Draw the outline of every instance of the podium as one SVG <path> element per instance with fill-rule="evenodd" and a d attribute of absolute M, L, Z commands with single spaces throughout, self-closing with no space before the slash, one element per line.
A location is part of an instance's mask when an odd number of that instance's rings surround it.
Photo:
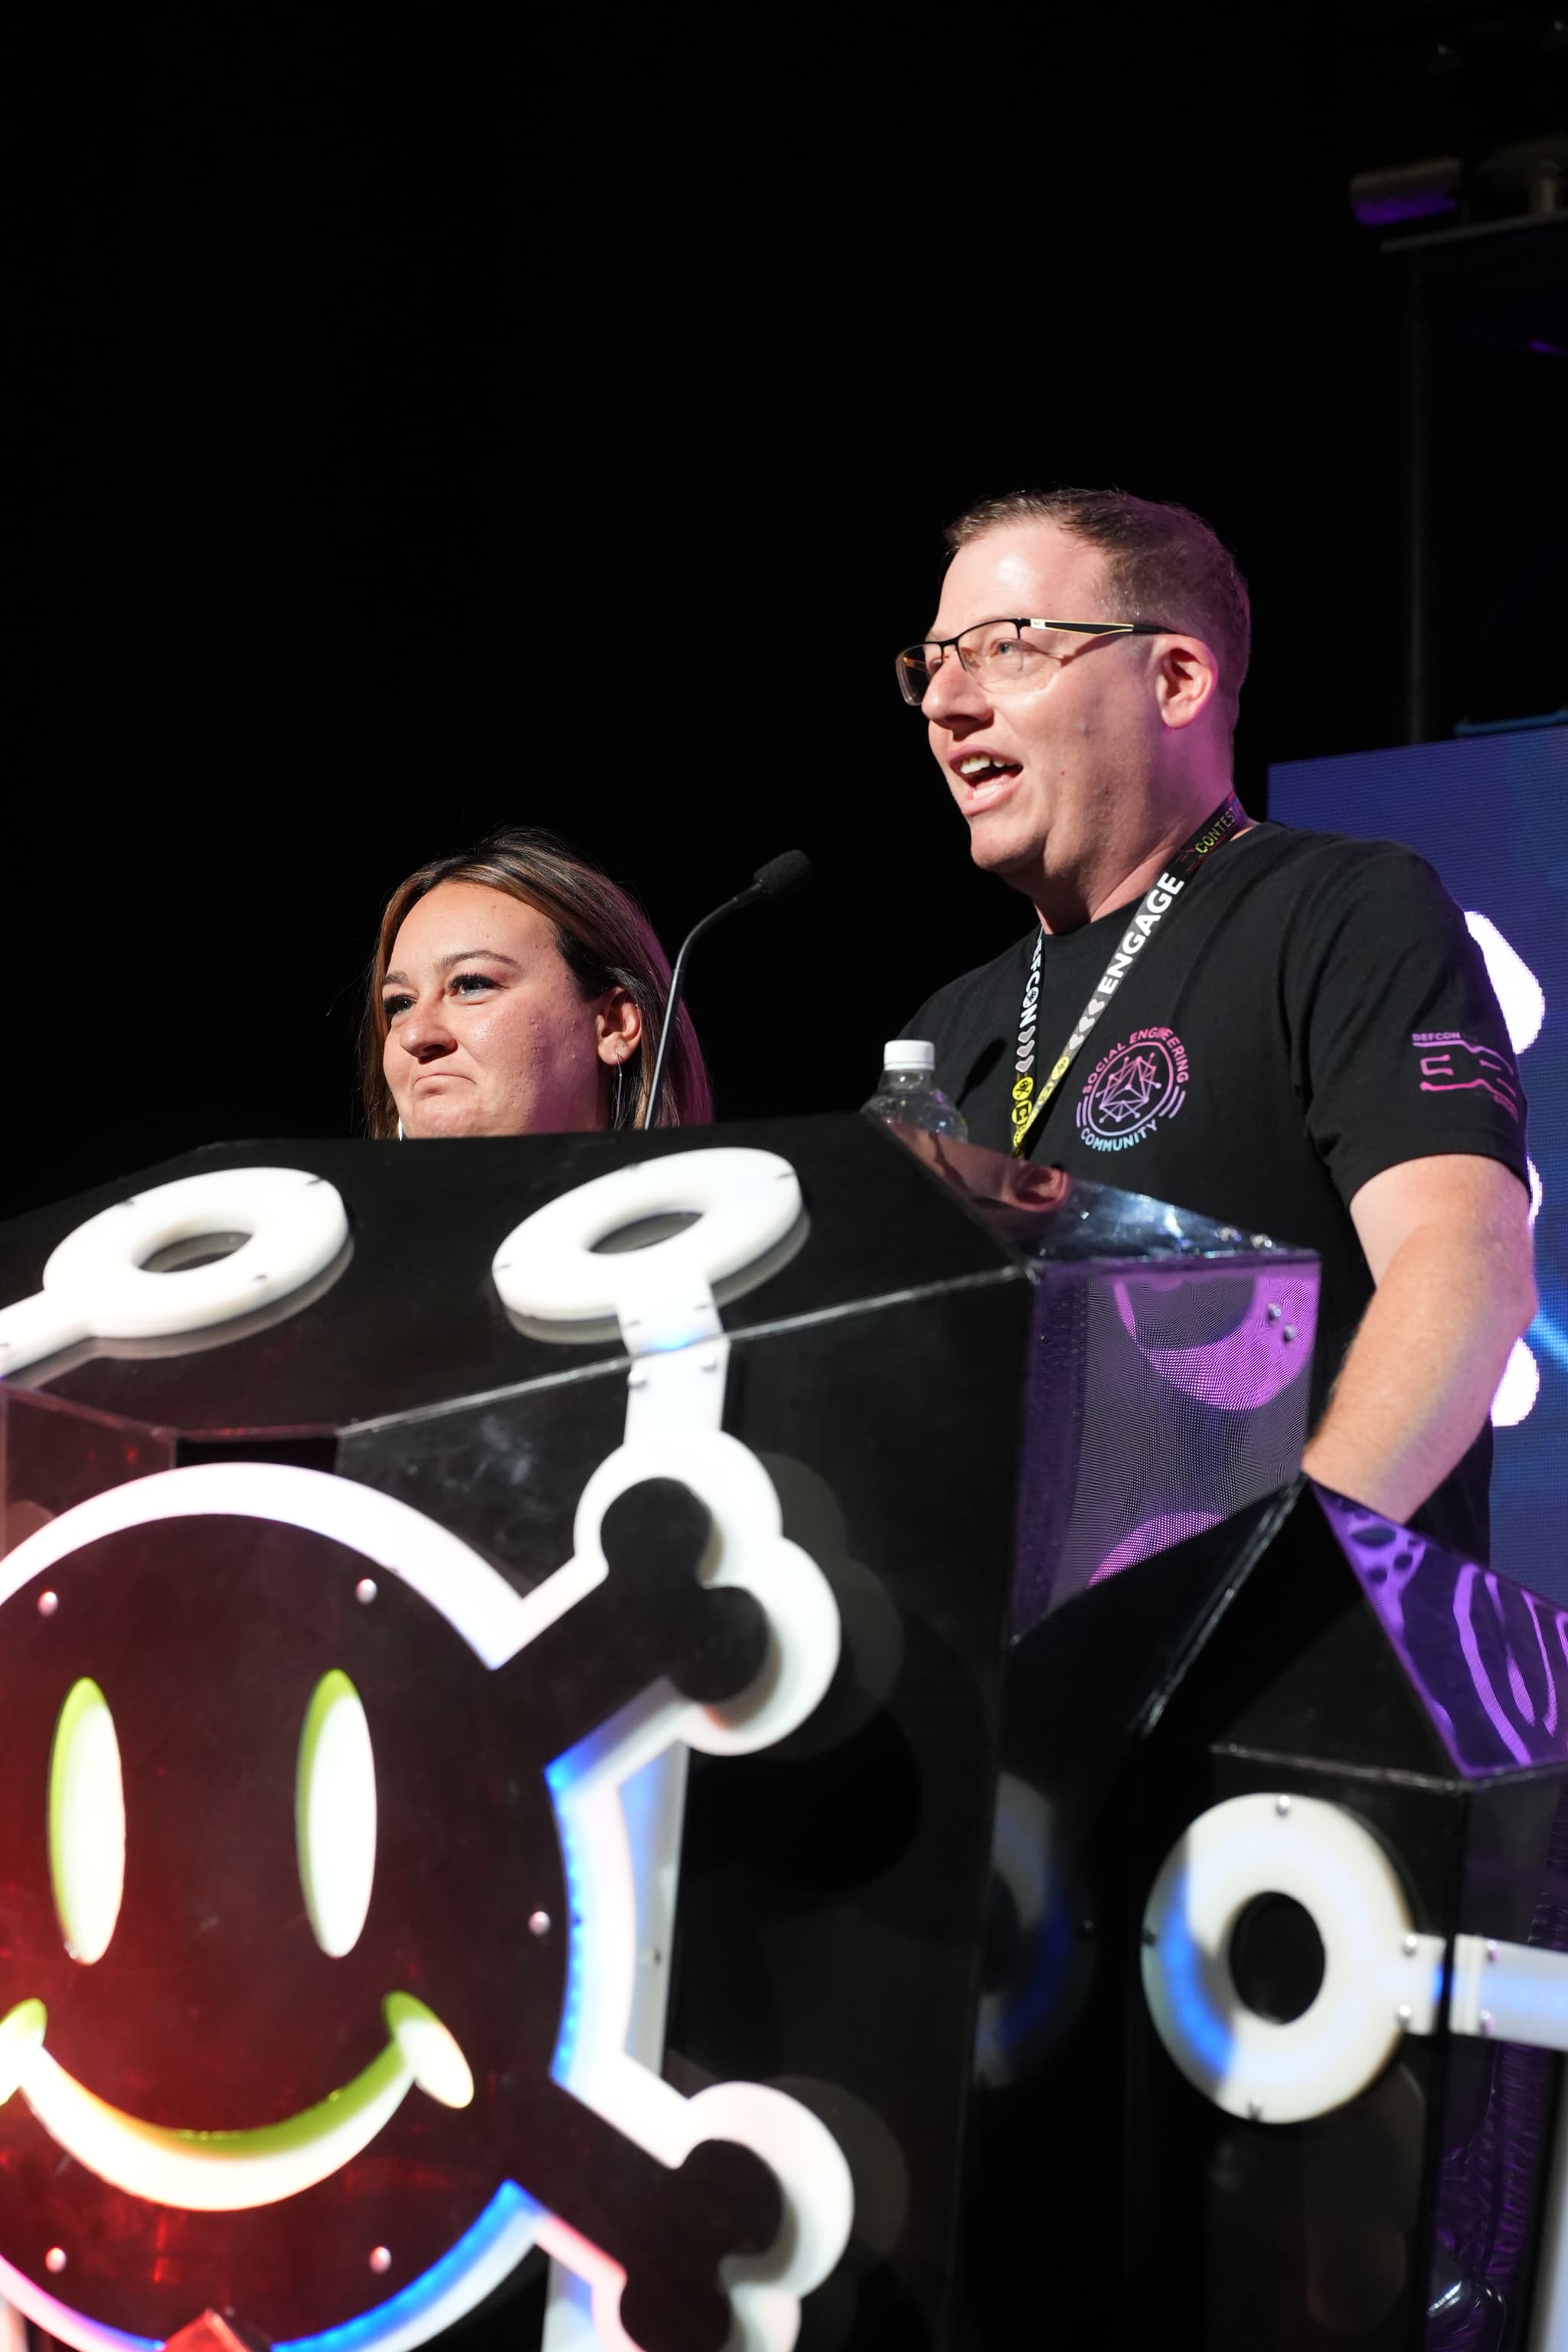
<path fill-rule="evenodd" d="M 668 2347 L 982 2345 L 1120 2302 L 1124 2278 L 1079 2291 L 1085 2264 L 1121 2262 L 1132 2118 L 1195 2092 L 1161 2043 L 1121 1934 L 1171 1811 L 1140 1812 L 1141 1711 L 1230 1592 L 1227 1564 L 1321 1507 L 1296 1497 L 1318 1287 L 1310 1256 L 1152 1202 L 849 1117 L 673 1133 L 390 1146 L 319 1142 L 222 1145 L 0 1228 L 0 2293 L 54 2337 L 81 2347 L 171 2339 L 209 2313 L 248 2345 L 409 2347 L 489 2312 L 499 2341 Z"/>

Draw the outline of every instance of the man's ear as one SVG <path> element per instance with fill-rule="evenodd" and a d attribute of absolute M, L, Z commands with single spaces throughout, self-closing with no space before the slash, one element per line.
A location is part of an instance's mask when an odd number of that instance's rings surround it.
<path fill-rule="evenodd" d="M 1161 641 L 1156 657 L 1155 678 L 1156 700 L 1163 724 L 1173 729 L 1188 727 L 1213 706 L 1218 691 L 1219 675 L 1215 655 L 1205 642 L 1194 636 L 1172 635 Z"/>

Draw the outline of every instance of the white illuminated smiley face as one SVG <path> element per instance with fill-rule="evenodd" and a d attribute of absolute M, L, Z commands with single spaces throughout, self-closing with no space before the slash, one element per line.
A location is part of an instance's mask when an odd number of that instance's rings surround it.
<path fill-rule="evenodd" d="M 589 2277 L 608 2315 L 676 2277 L 703 2341 L 720 2342 L 734 2318 L 721 2264 L 779 2242 L 781 2206 L 800 2211 L 787 2273 L 761 2284 L 746 2345 L 793 2341 L 799 2302 L 837 2258 L 853 2209 L 847 2167 L 826 2131 L 781 2093 L 721 2084 L 689 2100 L 624 2055 L 636 1956 L 619 1780 L 658 1739 L 767 1742 L 809 1713 L 837 1656 L 837 1615 L 821 1573 L 780 1534 L 777 1498 L 759 1464 L 716 1431 L 693 1444 L 693 1486 L 614 1454 L 578 1502 L 579 1551 L 524 1592 L 457 1537 L 384 1492 L 284 1464 L 220 1462 L 138 1475 L 134 1443 L 92 1433 L 101 1466 L 132 1474 L 36 1530 L 0 1562 L 0 2293 L 79 2352 L 122 2352 L 128 2336 L 163 2342 L 207 2307 L 233 2308 L 270 2340 L 323 2352 L 350 2320 L 406 2352 L 507 2280 L 535 2242 Z M 747 1696 L 756 1668 L 757 1616 L 684 1586 L 717 1524 L 735 1583 L 788 1590 L 795 1609 L 780 1673 L 736 1725 L 714 1707 Z M 651 1655 L 734 1677 L 703 1701 L 648 1684 L 631 1747 L 600 1744 L 639 1667 L 616 1643 L 627 1610 L 641 1612 Z"/>
<path fill-rule="evenodd" d="M 18 2088 L 52 2138 L 89 2171 L 130 2194 L 192 2210 L 237 2210 L 277 2201 L 316 2185 L 360 2153 L 383 2128 L 415 2084 L 446 2106 L 465 2107 L 474 2096 L 471 2072 L 456 2040 L 428 2007 L 405 1991 L 392 1991 L 382 2003 L 388 2036 L 384 2050 L 343 2086 L 281 2122 L 242 2130 L 171 2129 L 132 2116 L 99 2097 L 53 2060 L 47 2048 L 47 2010 L 38 1998 L 23 1999 L 0 2021 L 0 2105 Z M 333 1669 L 316 1686 L 300 1733 L 295 1811 L 301 1888 L 311 1929 L 323 1953 L 342 1958 L 358 1942 L 369 1909 L 374 1874 L 376 1812 L 374 1764 L 365 1710 L 349 1677 Z M 59 1714 L 51 1753 L 48 1798 L 49 1859 L 55 1904 L 67 1951 L 82 1967 L 98 1963 L 111 1943 L 125 1885 L 126 1819 L 120 1749 L 109 1705 L 97 1683 L 84 1676 L 74 1684 Z"/>
<path fill-rule="evenodd" d="M 273 2341 L 309 2341 L 387 2298 L 416 2294 L 453 2318 L 523 2258 L 536 2222 L 521 2188 L 533 2144 L 531 2119 L 564 2014 L 574 1945 L 553 1802 L 530 1730 L 539 1710 L 502 1669 L 528 1665 L 521 1596 L 462 1541 L 386 1495 L 315 1471 L 243 1462 L 136 1475 L 47 1521 L 0 1560 L 0 2293 L 61 2340 L 98 2352 L 131 2336 L 162 2342 L 209 2305 L 230 2303 Z"/>

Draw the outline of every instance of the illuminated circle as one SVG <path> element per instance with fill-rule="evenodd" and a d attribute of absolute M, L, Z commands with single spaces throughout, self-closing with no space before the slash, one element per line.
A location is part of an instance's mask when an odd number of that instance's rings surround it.
<path fill-rule="evenodd" d="M 164 2128 L 116 2106 L 99 2084 L 81 2084 L 49 2047 L 47 2002 L 26 1997 L 0 2018 L 0 2103 L 19 2096 L 58 2150 L 76 2152 L 75 2173 L 101 2187 L 168 2208 L 166 2228 L 241 2210 L 253 2232 L 269 2210 L 283 2214 L 379 2137 L 406 2098 L 464 2113 L 475 2103 L 474 2072 L 455 2035 L 424 2002 L 394 1990 L 380 2004 L 385 2040 L 356 2077 L 282 2124 L 220 2132 Z M 215 1463 L 154 1473 L 101 1491 L 36 1529 L 0 1561 L 0 1604 L 19 1597 L 40 1642 L 72 1616 L 94 1622 L 100 1611 L 62 1609 L 51 1625 L 31 1606 L 46 1580 L 63 1596 L 80 1553 L 123 1530 L 225 1517 L 303 1529 L 357 1551 L 380 1583 L 376 1610 L 356 1606 L 352 1566 L 344 1596 L 354 1620 L 378 1622 L 404 1586 L 428 1601 L 471 1654 L 489 1667 L 514 1657 L 530 1637 L 525 1605 L 502 1577 L 457 1537 L 396 1499 L 344 1479 L 280 1463 Z M 513 2273 L 536 2239 L 541 2210 L 502 2170 L 488 2206 L 433 2257 L 421 2242 L 416 2261 L 391 2229 L 368 2230 L 352 2252 L 360 2280 L 370 2289 L 369 2254 L 381 2242 L 397 2256 L 373 2307 L 343 2324 L 359 2345 L 404 2351 L 458 2321 Z M 359 1782 L 360 1890 L 319 1886 L 327 1946 L 348 1940 L 342 1919 L 360 1910 L 370 1854 L 365 1790 L 374 1790 L 363 1707 L 346 1674 L 320 1676 L 305 1712 L 325 1734 L 295 1781 L 310 1847 L 310 1811 Z M 60 2341 L 89 2352 L 125 2352 L 124 2322 L 98 2310 L 102 2261 L 62 2229 L 60 2212 L 53 2234 L 70 2249 L 68 2305 L 44 2238 L 36 2275 L 17 2266 L 11 2246 L 0 2257 L 0 2297 Z M 58 1801 L 73 1777 L 103 1782 L 108 1716 L 87 1676 L 79 1676 L 56 1724 L 50 1771 L 48 1793 Z M 547 1998 L 538 2018 L 546 2064 L 563 2000 Z M 541 1775 L 537 1800 L 542 1835 L 556 1852 L 551 1791 Z M 567 1975 L 584 1958 L 564 1936 L 552 1962 Z M 336 1765 L 321 1755 L 340 1728 L 347 1735 Z M 332 1866 L 324 1843 L 315 1856 L 319 1874 Z M 58 1944 L 58 1969 L 77 1973 Z M 121 1725 L 128 1774 L 133 1756 Z"/>
<path fill-rule="evenodd" d="M 802 1213 L 799 1181 L 790 1163 L 775 1154 L 745 1148 L 715 1148 L 671 1154 L 613 1171 L 558 1196 L 518 1225 L 497 1250 L 492 1270 L 501 1299 L 511 1311 L 547 1321 L 600 1320 L 618 1314 L 633 1269 L 639 1284 L 656 1279 L 661 1289 L 686 1276 L 704 1290 L 752 1266 L 793 1231 Z M 646 1219 L 670 1214 L 693 1215 L 696 1223 L 635 1253 L 601 1255 L 597 1246 L 617 1232 Z"/>
<path fill-rule="evenodd" d="M 1509 940 L 1488 918 L 1476 912 L 1466 912 L 1466 927 L 1481 950 L 1489 980 L 1498 1000 L 1514 1054 L 1522 1054 L 1538 1037 L 1545 1016 L 1545 996 L 1538 980 Z"/>
<path fill-rule="evenodd" d="M 494 1667 L 514 1654 L 533 1633 L 525 1602 L 467 1543 L 405 1503 L 350 1479 L 286 1465 L 264 1463 L 210 1463 L 156 1472 L 94 1495 L 28 1535 L 0 1560 L 0 1605 L 37 1577 L 89 1544 L 125 1528 L 193 1516 L 230 1515 L 292 1525 L 343 1544 L 395 1573 L 440 1612 L 486 1664 Z"/>
<path fill-rule="evenodd" d="M 1529 1416 L 1538 1399 L 1542 1379 L 1534 1354 L 1523 1339 L 1515 1341 L 1490 1406 L 1490 1419 L 1494 1427 L 1514 1427 Z"/>
<path fill-rule="evenodd" d="M 1443 1939 L 1414 1934 L 1403 1888 L 1392 1864 L 1370 1833 L 1340 1807 L 1313 1799 L 1250 1795 L 1221 1802 L 1193 1822 L 1167 1855 L 1150 1895 L 1143 1923 L 1142 1978 L 1150 2012 L 1160 2039 L 1183 2074 L 1216 2105 L 1233 2115 L 1270 2123 L 1294 2122 L 1328 2113 L 1357 2095 L 1381 2073 L 1404 2032 L 1434 2030 Z M 1247 2009 L 1237 1991 L 1229 1959 L 1232 1934 L 1249 1904 L 1265 1893 L 1289 1896 L 1309 1913 L 1323 1947 L 1322 1985 L 1302 2014 L 1286 2023 Z"/>
<path fill-rule="evenodd" d="M 756 2349 L 795 2341 L 800 2301 L 836 2263 L 850 2225 L 848 2170 L 826 2129 L 790 2098 L 753 2085 L 716 2084 L 691 2101 L 635 2059 L 629 2047 L 637 1980 L 637 1896 L 621 1781 L 678 1739 L 741 1746 L 776 1704 L 786 1727 L 836 1654 L 837 1616 L 821 1570 L 783 1538 L 778 1497 L 760 1463 L 713 1429 L 668 1440 L 659 1475 L 685 1474 L 718 1490 L 714 1580 L 745 1585 L 781 1631 L 761 1699 L 731 1727 L 721 1708 L 658 1695 L 629 1739 L 605 1741 L 590 1718 L 580 1747 L 519 1778 L 523 1796 L 507 1795 L 509 1837 L 533 1841 L 505 1887 L 468 1866 L 467 1840 L 417 1835 L 417 1823 L 436 1818 L 413 1767 L 433 1748 L 426 1716 L 453 1720 L 449 1687 L 436 1670 L 456 1646 L 405 1607 L 402 1589 L 422 1597 L 483 1665 L 527 1673 L 526 1652 L 563 1605 L 552 1587 L 571 1589 L 577 1564 L 570 1561 L 525 1596 L 458 1537 L 385 1493 L 312 1470 L 275 1463 L 213 1463 L 153 1473 L 102 1491 L 35 1530 L 0 1562 L 0 1604 L 22 1597 L 24 1642 L 46 1661 L 58 1654 L 59 1626 L 100 1625 L 112 1580 L 142 1551 L 77 1557 L 125 1530 L 155 1527 L 159 1577 L 180 1577 L 182 1641 L 198 1657 L 217 1632 L 263 1715 L 267 1676 L 245 1669 L 244 1631 L 278 1622 L 297 1549 L 278 1541 L 279 1528 L 299 1528 L 347 1548 L 380 1585 L 374 1610 L 360 1605 L 354 1562 L 342 1562 L 327 1622 L 371 1706 L 384 1782 L 380 1832 L 392 1884 L 404 1853 L 439 1850 L 430 1868 L 468 1949 L 477 1926 L 509 1903 L 511 1927 L 498 1979 L 510 1989 L 520 1967 L 539 1974 L 543 1993 L 515 2007 L 471 1991 L 467 2016 L 452 2012 L 457 2032 L 407 1991 L 388 1991 L 381 2002 L 387 2042 L 352 2082 L 281 2123 L 216 2129 L 157 2125 L 111 2104 L 114 2084 L 69 2073 L 68 2052 L 47 2047 L 47 2006 L 61 1980 L 79 1980 L 57 1941 L 52 1979 L 0 2016 L 0 2092 L 9 2078 L 57 2150 L 79 2153 L 68 2195 L 82 2203 L 100 2185 L 166 2209 L 155 2226 L 186 2250 L 205 2216 L 242 2212 L 247 2250 L 283 2244 L 303 2206 L 378 2137 L 405 2095 L 436 2103 L 421 2127 L 430 2144 L 472 2148 L 499 2181 L 489 2205 L 432 2259 L 423 2199 L 344 2239 L 341 2262 L 354 2273 L 325 2334 L 305 2335 L 299 2308 L 271 2331 L 304 2352 L 405 2352 L 458 2321 L 512 2274 L 531 2244 L 573 2266 L 594 2249 L 534 2199 L 524 2143 L 495 2115 L 498 2049 L 520 2071 L 543 2067 L 620 2133 L 673 2171 L 705 2139 L 738 2142 L 780 2183 L 790 2222 L 777 2246 L 754 2259 L 736 2257 L 724 2274 L 739 2327 L 731 2340 Z M 128 2323 L 146 2343 L 153 2283 L 136 2266 L 136 2309 L 104 2309 L 130 2284 L 119 2238 L 72 2229 L 69 2210 L 51 2226 L 71 2249 L 68 2307 L 43 2277 L 0 2255 L 0 2294 L 59 2340 L 90 2352 L 125 2352 Z M 225 1516 L 264 1523 L 235 1555 L 266 1570 L 247 1618 L 237 1616 L 244 1580 L 208 1572 L 210 1537 L 200 1522 Z M 420 1626 L 419 1669 L 384 1741 L 374 1664 L 397 1628 Z M 312 1667 L 299 1691 L 305 1719 L 339 1717 L 351 1727 L 359 1711 L 346 1674 Z M 329 1963 L 346 1981 L 375 1958 L 378 1898 L 353 1953 Z M 30 1606 L 47 1579 L 72 1602 L 52 1624 Z M 384 2248 L 391 2271 L 367 2309 L 371 2256 Z M 602 1508 L 580 1507 L 579 1546 L 596 1543 Z M 271 1751 L 301 1761 L 298 1713 Z M 468 2116 L 465 2138 L 437 2143 L 447 2111 Z M 130 1697 L 121 1692 L 120 1739 L 133 1762 Z M 529 1685 L 494 1691 L 510 1724 Z M 40 1761 L 56 1717 L 58 1688 L 40 1711 Z M 103 1969 L 129 1966 L 127 1921 Z M 314 1768 L 296 1773 L 308 1815 Z M 835 1645 L 830 1653 L 816 1619 L 826 1610 Z"/>
<path fill-rule="evenodd" d="M 337 1190 L 323 1180 L 292 1169 L 253 1167 L 207 1172 L 159 1186 L 91 1216 L 64 1239 L 47 1260 L 39 1295 L 0 1311 L 0 1370 L 11 1371 L 85 1337 L 153 1339 L 207 1328 L 288 1297 L 329 1267 L 349 1237 L 346 1213 Z M 168 1272 L 154 1272 L 147 1262 L 174 1244 L 238 1231 L 247 1237 L 220 1260 Z"/>

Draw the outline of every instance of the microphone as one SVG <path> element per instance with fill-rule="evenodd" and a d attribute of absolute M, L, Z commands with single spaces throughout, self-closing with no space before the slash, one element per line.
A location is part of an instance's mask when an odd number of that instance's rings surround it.
<path fill-rule="evenodd" d="M 798 888 L 809 879 L 812 870 L 809 858 L 798 849 L 781 853 L 758 868 L 750 886 L 701 919 L 689 931 L 679 948 L 674 967 L 650 1087 L 644 1127 L 651 1129 L 656 1120 L 667 1061 L 681 1004 L 688 958 L 694 945 L 710 928 L 730 915 L 761 901 L 778 899 Z"/>

